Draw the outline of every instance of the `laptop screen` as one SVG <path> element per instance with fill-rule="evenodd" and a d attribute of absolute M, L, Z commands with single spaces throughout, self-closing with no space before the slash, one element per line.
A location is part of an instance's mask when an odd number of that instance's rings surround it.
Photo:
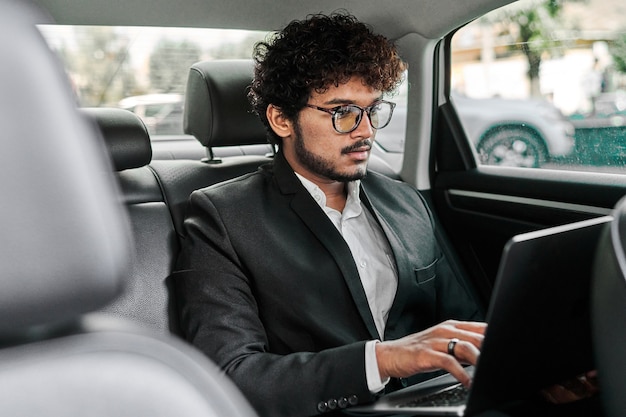
<path fill-rule="evenodd" d="M 594 368 L 592 352 L 590 317 L 590 280 L 596 245 L 601 232 L 611 216 L 598 218 L 541 230 L 515 236 L 505 245 L 487 318 L 488 327 L 474 379 L 472 391 L 467 406 L 467 410 L 485 409 L 526 395 L 535 395 L 539 390 Z"/>

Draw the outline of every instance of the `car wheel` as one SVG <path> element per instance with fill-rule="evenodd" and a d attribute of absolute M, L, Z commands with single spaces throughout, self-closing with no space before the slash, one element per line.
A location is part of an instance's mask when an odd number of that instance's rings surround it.
<path fill-rule="evenodd" d="M 531 131 L 523 129 L 507 127 L 501 127 L 487 134 L 480 143 L 478 149 L 481 164 L 492 165 L 523 167 L 531 167 L 536 168 L 541 166 L 547 159 L 547 151 L 543 140 L 536 134 Z"/>

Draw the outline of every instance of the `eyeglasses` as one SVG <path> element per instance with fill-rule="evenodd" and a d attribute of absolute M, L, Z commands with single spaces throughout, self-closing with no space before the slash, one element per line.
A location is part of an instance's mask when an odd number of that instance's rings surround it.
<path fill-rule="evenodd" d="M 357 128 L 361 121 L 364 113 L 367 113 L 370 124 L 374 129 L 382 129 L 388 125 L 392 117 L 393 111 L 396 105 L 396 103 L 380 100 L 367 107 L 363 107 L 353 104 L 338 106 L 330 109 L 316 106 L 310 104 L 306 104 L 307 107 L 328 113 L 332 116 L 332 120 L 333 128 L 339 133 L 349 133 L 353 131 Z"/>

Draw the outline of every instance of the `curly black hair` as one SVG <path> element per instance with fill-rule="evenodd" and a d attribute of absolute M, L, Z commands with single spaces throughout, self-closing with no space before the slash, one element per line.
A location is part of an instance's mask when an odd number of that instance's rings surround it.
<path fill-rule="evenodd" d="M 337 86 L 346 82 L 355 76 L 361 77 L 366 85 L 382 92 L 393 92 L 401 82 L 407 65 L 399 56 L 395 44 L 383 36 L 373 33 L 370 27 L 343 10 L 327 15 L 317 14 L 308 16 L 305 20 L 292 21 L 281 31 L 275 33 L 265 41 L 256 43 L 253 56 L 255 63 L 254 78 L 248 92 L 248 97 L 255 113 L 257 113 L 268 130 L 270 142 L 280 144 L 280 138 L 275 135 L 269 126 L 266 114 L 267 107 L 271 104 L 277 107 L 287 119 L 296 120 L 299 112 L 304 107 L 313 91 L 323 93 L 331 86 Z"/>

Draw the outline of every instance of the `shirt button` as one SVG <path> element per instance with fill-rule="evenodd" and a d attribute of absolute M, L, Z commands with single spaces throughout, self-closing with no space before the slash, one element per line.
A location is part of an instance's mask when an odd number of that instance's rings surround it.
<path fill-rule="evenodd" d="M 317 410 L 321 413 L 323 413 L 327 411 L 328 407 L 326 402 L 324 401 L 320 401 L 317 405 Z"/>
<path fill-rule="evenodd" d="M 357 395 L 351 395 L 348 399 L 349 404 L 353 406 L 357 404 L 358 404 L 358 399 Z"/>
<path fill-rule="evenodd" d="M 363 268 L 365 268 L 367 265 L 366 261 L 361 261 L 360 266 Z"/>
<path fill-rule="evenodd" d="M 328 409 L 332 410 L 336 409 L 338 404 L 336 399 L 330 399 L 329 401 L 328 399 L 327 405 Z"/>
<path fill-rule="evenodd" d="M 346 408 L 348 404 L 348 399 L 345 397 L 343 397 L 338 400 L 338 406 L 343 409 L 344 408 Z"/>

